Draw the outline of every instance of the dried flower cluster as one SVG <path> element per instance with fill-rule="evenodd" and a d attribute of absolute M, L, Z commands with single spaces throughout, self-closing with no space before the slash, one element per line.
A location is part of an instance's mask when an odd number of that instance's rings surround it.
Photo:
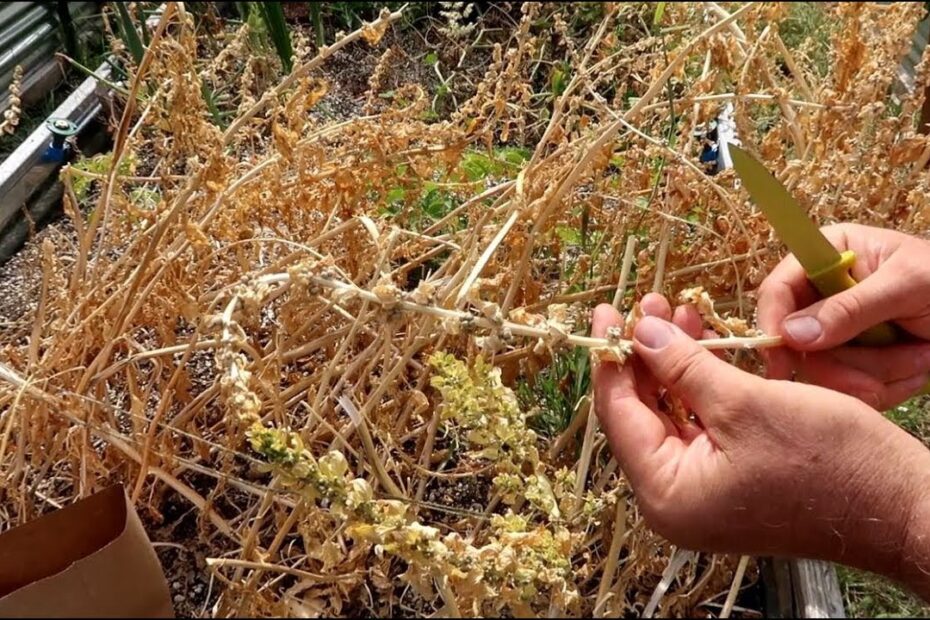
<path fill-rule="evenodd" d="M 930 64 L 917 65 L 916 90 L 890 106 L 887 96 L 922 9 L 917 3 L 834 3 L 822 9 L 835 26 L 828 62 L 812 57 L 821 48 L 781 37 L 792 8 L 780 3 L 667 3 L 659 21 L 653 3 L 513 4 L 508 28 L 460 2 L 443 9 L 456 28 L 478 27 L 447 42 L 456 59 L 457 109 L 446 116 L 432 109 L 431 84 L 406 83 L 398 13 L 389 13 L 315 52 L 297 37 L 293 71 L 287 77 L 248 24 L 217 35 L 218 52 L 207 52 L 183 3 L 167 3 L 130 86 L 111 154 L 63 170 L 74 242 L 48 245 L 36 270 L 35 303 L 0 330 L 0 527 L 7 527 L 115 482 L 123 483 L 155 532 L 170 531 L 187 547 L 207 550 L 215 586 L 204 612 L 213 615 L 620 615 L 642 613 L 676 550 L 646 528 L 581 387 L 560 427 L 539 423 L 549 412 L 521 407 L 517 385 L 568 397 L 590 364 L 626 361 L 640 296 L 653 289 L 694 304 L 719 337 L 704 344 L 723 349 L 775 346 L 779 340 L 752 331 L 752 291 L 783 251 L 731 171 L 707 175 L 694 134 L 731 101 L 740 140 L 782 179 L 820 221 L 850 220 L 920 231 L 930 221 L 930 138 L 915 131 Z M 708 614 L 740 585 L 734 558 L 695 553 L 685 558 L 669 591 L 657 599 L 659 615 Z M 345 90 L 326 76 L 327 63 L 371 61 L 353 105 L 363 114 L 338 114 Z M 592 305 L 616 298 L 628 319 L 602 339 L 586 335 Z M 194 506 L 189 527 L 158 529 L 179 504 Z M 582 360 L 567 377 L 544 372 L 564 359 Z M 483 53 L 480 71 L 465 71 Z"/>
<path fill-rule="evenodd" d="M 475 28 L 475 23 L 462 23 L 466 20 L 475 12 L 475 4 L 468 2 L 457 1 L 453 2 L 440 2 L 440 14 L 447 22 L 440 28 L 440 32 L 445 35 L 455 39 L 462 38 L 472 33 Z"/>
<path fill-rule="evenodd" d="M 21 92 L 23 73 L 22 65 L 17 65 L 14 69 L 9 87 L 8 108 L 4 113 L 2 122 L 0 122 L 0 133 L 5 133 L 10 134 L 14 133 L 19 123 L 22 111 L 21 106 Z"/>

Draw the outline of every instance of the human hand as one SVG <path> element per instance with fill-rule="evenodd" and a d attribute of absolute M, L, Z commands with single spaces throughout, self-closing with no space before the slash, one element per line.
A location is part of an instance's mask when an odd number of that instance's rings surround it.
<path fill-rule="evenodd" d="M 930 382 L 930 243 L 895 231 L 850 224 L 823 227 L 824 234 L 840 251 L 853 250 L 857 256 L 851 273 L 860 284 L 841 293 L 822 300 L 794 256 L 787 256 L 763 282 L 759 289 L 758 322 L 766 333 L 783 335 L 787 346 L 764 352 L 770 378 L 787 379 L 794 370 L 805 381 L 853 395 L 876 409 L 887 409 L 909 398 Z M 913 342 L 882 347 L 842 346 L 871 326 L 891 320 L 915 338 Z"/>
<path fill-rule="evenodd" d="M 665 321 L 672 315 L 667 303 L 654 298 L 642 304 L 646 314 L 634 331 L 634 357 L 621 367 L 609 362 L 594 367 L 595 409 L 613 452 L 633 488 L 647 524 L 674 543 L 692 549 L 721 552 L 809 557 L 841 562 L 904 579 L 926 595 L 930 587 L 920 567 L 930 567 L 929 537 L 914 533 L 912 523 L 930 523 L 913 515 L 927 515 L 930 454 L 918 441 L 855 398 L 810 385 L 762 379 L 739 370 L 705 350 L 682 329 Z M 681 424 L 659 409 L 662 388 L 681 400 L 694 413 L 693 421 Z M 608 327 L 622 323 L 614 308 L 602 304 L 594 311 L 593 336 L 604 336 Z M 693 310 L 678 308 L 674 319 L 693 335 L 701 328 Z"/>

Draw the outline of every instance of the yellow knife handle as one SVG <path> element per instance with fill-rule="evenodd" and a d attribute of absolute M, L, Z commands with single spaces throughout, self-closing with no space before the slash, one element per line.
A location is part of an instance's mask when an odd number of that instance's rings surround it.
<path fill-rule="evenodd" d="M 853 287 L 858 283 L 849 272 L 855 262 L 855 253 L 851 251 L 843 251 L 839 262 L 827 268 L 812 274 L 808 274 L 808 277 L 822 295 L 828 297 Z M 859 344 L 869 346 L 879 346 L 891 344 L 898 340 L 898 332 L 891 323 L 882 323 L 869 328 L 854 340 Z"/>

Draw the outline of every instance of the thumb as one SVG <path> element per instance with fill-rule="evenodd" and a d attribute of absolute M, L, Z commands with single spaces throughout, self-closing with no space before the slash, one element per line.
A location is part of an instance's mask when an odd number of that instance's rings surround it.
<path fill-rule="evenodd" d="M 824 299 L 786 317 L 781 326 L 781 332 L 787 344 L 793 349 L 803 351 L 814 351 L 832 348 L 852 340 L 867 329 L 892 318 L 903 309 L 896 299 L 895 290 L 888 284 L 889 280 L 874 274 L 851 288 Z"/>
<path fill-rule="evenodd" d="M 700 345 L 675 325 L 654 317 L 646 316 L 639 321 L 634 332 L 634 350 L 658 381 L 662 385 L 674 395 L 686 401 L 704 421 L 725 409 L 721 405 L 741 392 L 749 376 L 722 360 Z"/>

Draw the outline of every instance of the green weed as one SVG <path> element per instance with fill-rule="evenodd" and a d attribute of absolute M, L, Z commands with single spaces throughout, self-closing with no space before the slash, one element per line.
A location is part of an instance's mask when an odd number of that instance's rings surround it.
<path fill-rule="evenodd" d="M 921 396 L 912 399 L 887 412 L 885 416 L 919 439 L 930 448 L 930 397 Z"/>
<path fill-rule="evenodd" d="M 464 181 L 474 182 L 491 178 L 498 178 L 508 175 L 516 174 L 524 163 L 531 157 L 530 149 L 519 147 L 501 147 L 494 150 L 490 153 L 475 150 L 466 152 L 463 156 L 457 172 L 454 176 Z"/>
<path fill-rule="evenodd" d="M 877 575 L 839 566 L 837 570 L 845 601 L 847 616 L 852 618 L 861 617 L 869 618 L 916 617 L 925 618 L 930 616 L 930 608 L 918 599 L 893 583 Z"/>
<path fill-rule="evenodd" d="M 293 61 L 293 50 L 289 30 L 285 20 L 281 2 L 261 2 L 256 3 L 259 7 L 261 16 L 264 21 L 271 40 L 280 59 L 285 72 L 290 73 Z"/>
<path fill-rule="evenodd" d="M 555 437 L 567 428 L 574 414 L 579 401 L 587 394 L 590 386 L 590 366 L 587 351 L 581 348 L 576 348 L 568 352 L 556 355 L 551 365 L 529 380 L 518 384 L 516 391 L 522 407 L 534 413 L 527 422 L 533 430 L 546 437 Z"/>
<path fill-rule="evenodd" d="M 831 10 L 827 3 L 813 2 L 789 3 L 789 17 L 781 23 L 779 30 L 785 44 L 790 49 L 802 51 L 819 77 L 826 76 L 830 68 L 830 41 L 836 30 L 836 23 L 830 14 Z"/>
<path fill-rule="evenodd" d="M 89 157 L 85 157 L 72 164 L 72 168 L 97 175 L 103 175 L 109 172 L 112 161 L 112 153 L 108 152 Z M 86 199 L 94 179 L 76 174 L 73 177 L 73 189 L 79 203 Z M 132 173 L 135 167 L 135 160 L 131 155 L 123 158 L 120 162 L 118 174 L 123 175 L 128 175 Z"/>

